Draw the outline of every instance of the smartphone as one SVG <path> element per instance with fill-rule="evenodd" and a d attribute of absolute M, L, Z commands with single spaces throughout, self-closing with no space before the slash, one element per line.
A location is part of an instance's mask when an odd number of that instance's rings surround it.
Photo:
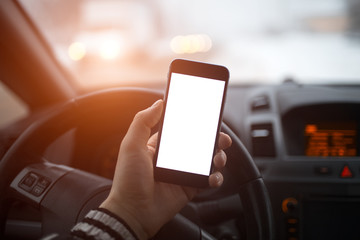
<path fill-rule="evenodd" d="M 165 96 L 163 116 L 160 125 L 157 145 L 154 162 L 154 176 L 155 180 L 175 184 L 200 188 L 208 186 L 208 178 L 212 171 L 212 162 L 216 149 L 216 145 L 221 125 L 223 108 L 225 103 L 227 89 L 229 78 L 229 72 L 226 67 L 217 65 L 180 59 L 175 59 L 171 64 L 169 70 L 167 88 Z"/>

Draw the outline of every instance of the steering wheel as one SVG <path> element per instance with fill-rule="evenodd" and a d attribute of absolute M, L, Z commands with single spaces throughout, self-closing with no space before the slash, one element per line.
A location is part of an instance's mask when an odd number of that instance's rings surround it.
<path fill-rule="evenodd" d="M 88 121 L 95 121 L 100 128 L 115 129 L 111 131 L 126 130 L 132 120 L 135 113 L 150 106 L 155 100 L 162 98 L 162 93 L 157 91 L 137 88 L 119 88 L 91 93 L 74 99 L 54 109 L 51 113 L 37 121 L 25 130 L 7 152 L 0 163 L 0 226 L 1 234 L 4 235 L 8 209 L 15 200 L 25 201 L 41 211 L 42 236 L 54 233 L 67 233 L 76 222 L 81 220 L 88 211 L 97 207 L 106 197 L 111 187 L 112 181 L 84 171 L 66 166 L 54 164 L 45 160 L 43 156 L 45 150 L 49 144 L 64 133 L 83 124 Z M 232 146 L 226 150 L 228 158 L 224 184 L 211 195 L 213 199 L 211 207 L 225 197 L 233 194 L 240 196 L 242 208 L 242 225 L 247 239 L 273 239 L 273 225 L 272 212 L 268 193 L 262 178 L 250 155 L 237 136 L 224 123 L 221 130 L 230 135 L 233 141 Z M 176 216 L 173 221 L 164 226 L 155 238 L 164 239 L 170 235 L 172 239 L 184 239 L 180 232 L 190 234 L 192 239 L 213 239 L 198 226 L 182 216 Z M 172 231 L 177 228 L 176 234 Z M 197 199 L 201 202 L 201 196 Z"/>

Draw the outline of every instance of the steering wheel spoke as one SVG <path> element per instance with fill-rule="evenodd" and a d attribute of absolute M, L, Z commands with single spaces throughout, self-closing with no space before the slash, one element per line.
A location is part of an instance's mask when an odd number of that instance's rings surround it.
<path fill-rule="evenodd" d="M 66 166 L 53 164 L 48 162 L 43 162 L 41 163 L 32 164 L 24 168 L 14 179 L 10 185 L 13 197 L 16 198 L 27 201 L 27 202 L 36 207 L 40 207 L 40 204 L 44 197 L 51 188 L 58 180 L 60 178 L 74 169 Z"/>

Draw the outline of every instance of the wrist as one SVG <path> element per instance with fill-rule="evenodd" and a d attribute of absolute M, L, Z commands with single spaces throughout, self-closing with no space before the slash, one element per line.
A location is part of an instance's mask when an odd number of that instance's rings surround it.
<path fill-rule="evenodd" d="M 141 224 L 128 210 L 123 207 L 119 206 L 119 204 L 112 204 L 107 198 L 100 206 L 100 208 L 105 209 L 109 211 L 124 221 L 133 232 L 139 240 L 144 240 L 149 239 L 149 236 Z"/>

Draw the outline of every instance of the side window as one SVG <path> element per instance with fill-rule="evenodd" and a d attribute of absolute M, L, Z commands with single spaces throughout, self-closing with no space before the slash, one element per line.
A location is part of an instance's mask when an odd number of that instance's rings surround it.
<path fill-rule="evenodd" d="M 19 98 L 4 84 L 0 81 L 0 129 L 4 128 L 8 125 L 29 115 L 29 110 L 26 104 Z"/>

